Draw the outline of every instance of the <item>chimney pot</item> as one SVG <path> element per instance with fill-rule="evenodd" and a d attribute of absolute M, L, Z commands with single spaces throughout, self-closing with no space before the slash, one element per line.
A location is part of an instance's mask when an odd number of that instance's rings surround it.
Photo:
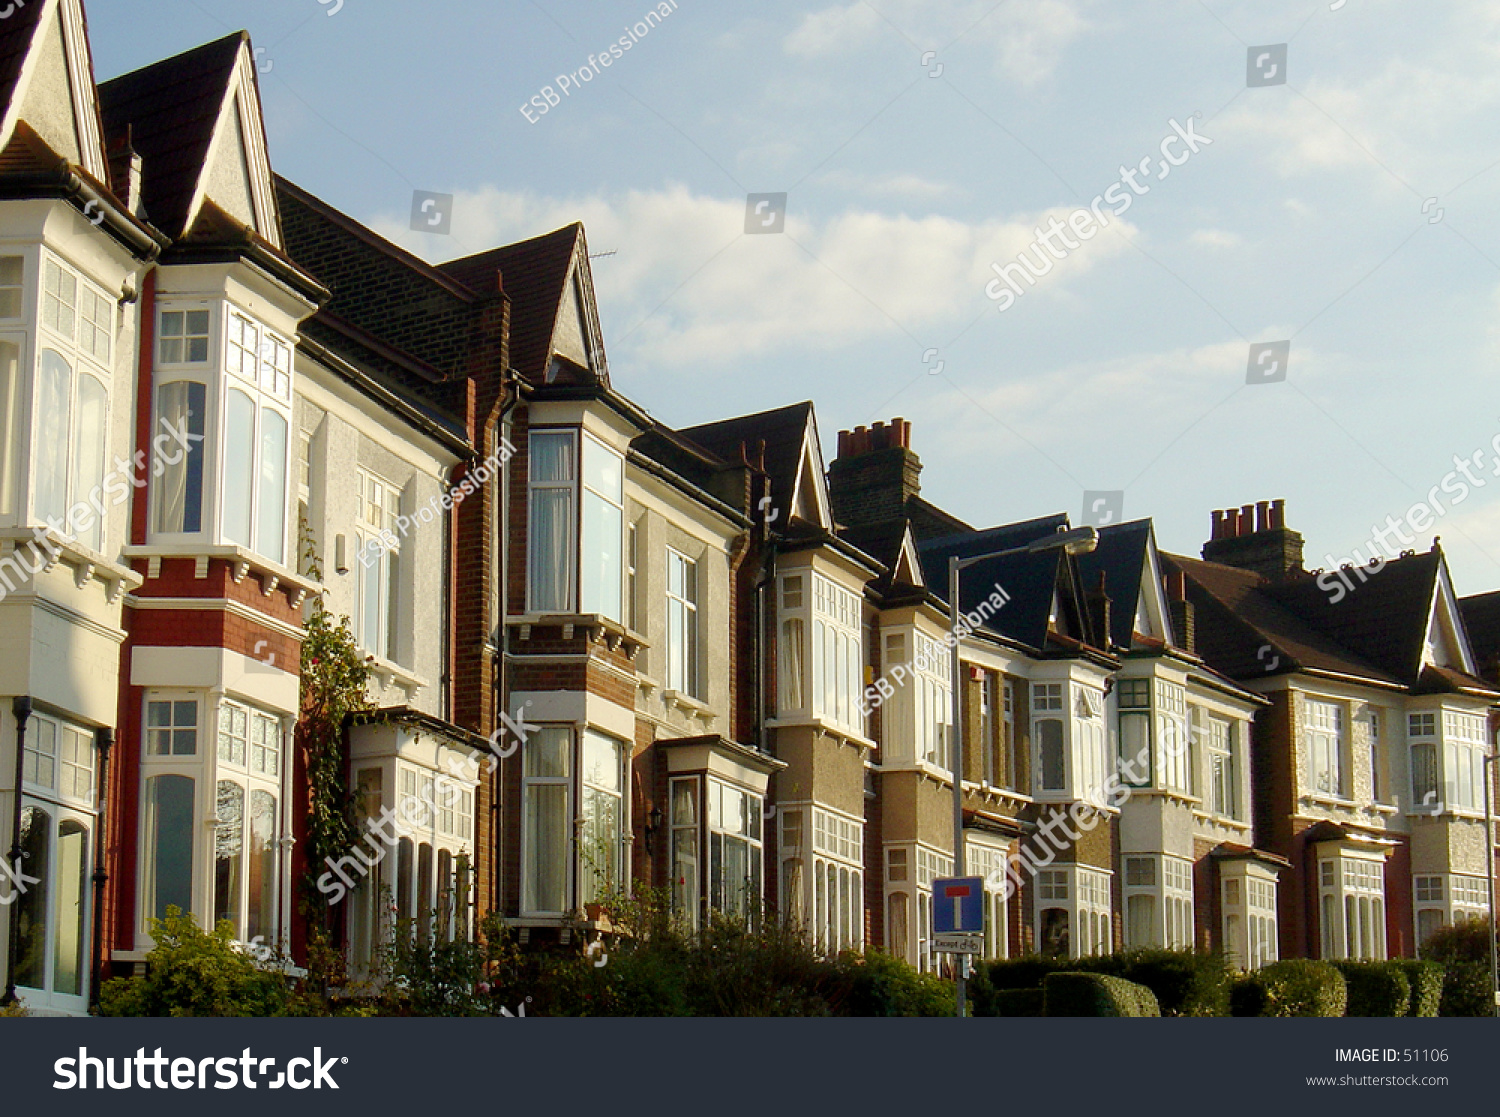
<path fill-rule="evenodd" d="M 1253 533 L 1254 529 L 1254 505 L 1248 504 L 1241 507 L 1240 512 L 1240 535 L 1248 535 Z"/>
<path fill-rule="evenodd" d="M 1278 529 L 1285 527 L 1284 518 L 1285 499 L 1277 499 L 1272 502 L 1271 509 L 1272 527 Z"/>
<path fill-rule="evenodd" d="M 1212 512 L 1212 522 L 1211 539 L 1216 540 L 1222 538 L 1224 531 L 1224 525 L 1225 515 L 1222 510 L 1216 510 Z"/>
<path fill-rule="evenodd" d="M 1271 529 L 1269 509 L 1269 501 L 1259 501 L 1256 505 L 1256 531 L 1266 531 Z"/>

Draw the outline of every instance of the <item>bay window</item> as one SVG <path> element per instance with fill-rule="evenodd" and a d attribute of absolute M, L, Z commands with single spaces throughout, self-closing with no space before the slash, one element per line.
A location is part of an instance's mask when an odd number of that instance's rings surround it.
<path fill-rule="evenodd" d="M 1345 712 L 1343 707 L 1336 703 L 1308 699 L 1305 703 L 1303 727 L 1307 745 L 1307 767 L 1310 790 L 1331 797 L 1348 798 L 1349 792 L 1345 759 Z"/>
<path fill-rule="evenodd" d="M 863 821 L 820 807 L 812 807 L 812 932 L 815 941 L 827 950 L 860 949 L 864 940 L 863 865 Z"/>
<path fill-rule="evenodd" d="M 1158 765 L 1162 789 L 1187 795 L 1192 793 L 1191 770 L 1191 742 L 1187 720 L 1186 691 L 1182 685 L 1158 680 L 1156 686 L 1156 724 L 1160 755 Z"/>
<path fill-rule="evenodd" d="M 1068 785 L 1065 724 L 1062 716 L 1065 686 L 1057 683 L 1039 683 L 1032 686 L 1032 732 L 1036 750 L 1036 765 L 1038 789 L 1043 792 L 1064 792 Z"/>
<path fill-rule="evenodd" d="M 1484 759 L 1489 753 L 1485 730 L 1485 720 L 1482 715 L 1443 711 L 1444 758 L 1444 797 L 1449 807 L 1472 811 L 1483 811 L 1485 770 Z"/>
<path fill-rule="evenodd" d="M 1118 755 L 1123 784 L 1134 787 L 1150 787 L 1153 777 L 1151 692 L 1152 679 L 1120 679 L 1114 689 L 1117 697 L 1119 742 Z"/>
<path fill-rule="evenodd" d="M 969 875 L 983 878 L 985 891 L 984 906 L 984 958 L 991 959 L 1006 958 L 1009 952 L 1008 923 L 1008 901 L 1000 886 L 1010 869 L 1006 847 L 992 844 L 971 834 L 965 834 L 966 866 Z"/>
<path fill-rule="evenodd" d="M 1258 969 L 1278 959 L 1278 923 L 1276 903 L 1277 878 L 1274 871 L 1260 864 L 1249 861 L 1223 863 L 1221 869 L 1221 896 L 1225 953 L 1237 968 L 1248 970 Z"/>
<path fill-rule="evenodd" d="M 701 897 L 707 895 L 707 908 L 755 924 L 759 921 L 763 889 L 763 796 L 708 774 L 672 777 L 670 782 L 673 910 L 680 913 L 696 928 L 703 913 Z M 789 877 L 782 884 L 789 897 L 795 884 Z M 700 852 L 707 849 L 706 864 Z"/>
<path fill-rule="evenodd" d="M 861 697 L 864 666 L 864 632 L 861 596 L 813 570 L 781 577 L 780 686 L 778 706 L 782 717 L 802 715 L 819 718 L 852 735 L 863 736 L 864 730 Z"/>
<path fill-rule="evenodd" d="M 623 621 L 624 543 L 624 458 L 591 434 L 574 429 L 536 429 L 530 432 L 528 455 L 529 479 L 528 610 L 535 613 L 595 613 L 617 622 Z"/>
<path fill-rule="evenodd" d="M 1109 872 L 1081 865 L 1042 870 L 1036 876 L 1036 939 L 1038 952 L 1050 957 L 1080 957 L 1111 952 L 1113 942 L 1110 885 L 1112 876 Z"/>
<path fill-rule="evenodd" d="M 1128 855 L 1124 858 L 1125 880 L 1126 948 L 1163 947 L 1170 949 L 1190 949 L 1193 944 L 1194 931 L 1192 862 L 1176 857 L 1152 854 L 1148 855 Z"/>
<path fill-rule="evenodd" d="M 1386 955 L 1384 888 L 1384 860 L 1377 856 L 1360 856 L 1346 850 L 1319 859 L 1319 893 L 1322 957 L 1383 960 Z"/>
<path fill-rule="evenodd" d="M 1417 940 L 1419 947 L 1440 927 L 1484 919 L 1488 912 L 1488 883 L 1484 877 L 1458 874 L 1414 875 L 1414 887 Z"/>
<path fill-rule="evenodd" d="M 666 556 L 667 581 L 666 592 L 666 689 L 700 698 L 699 671 L 698 565 L 693 560 L 669 547 Z"/>
<path fill-rule="evenodd" d="M 156 409 L 157 424 L 189 435 L 191 448 L 174 463 L 163 462 L 160 476 L 153 470 L 154 530 L 163 535 L 198 535 L 205 530 L 205 444 L 217 447 L 212 463 L 219 483 L 207 508 L 216 514 L 211 535 L 215 541 L 242 546 L 277 564 L 286 562 L 293 345 L 230 305 L 217 308 L 223 324 L 223 376 L 212 366 L 215 308 L 174 306 L 168 302 L 158 314 Z"/>
<path fill-rule="evenodd" d="M 566 726 L 541 726 L 522 743 L 523 765 L 522 798 L 522 915 L 564 915 L 569 911 L 570 855 L 573 845 L 571 800 L 572 754 L 572 730 Z"/>
<path fill-rule="evenodd" d="M 215 800 L 214 863 L 214 921 L 227 920 L 233 924 L 238 941 L 274 943 L 278 937 L 277 912 L 279 848 L 281 829 L 278 805 L 283 748 L 281 722 L 273 716 L 226 699 L 219 706 Z"/>
<path fill-rule="evenodd" d="M 14 882 L 0 889 L 0 912 L 15 904 L 19 938 L 15 981 L 31 1007 L 84 1012 L 88 995 L 88 946 L 91 925 L 92 895 L 89 879 L 92 871 L 93 836 L 97 822 L 95 791 L 96 755 L 94 732 L 63 719 L 34 711 L 28 723 L 22 778 L 21 844 L 24 853 L 23 870 L 29 880 L 25 892 L 10 892 Z"/>

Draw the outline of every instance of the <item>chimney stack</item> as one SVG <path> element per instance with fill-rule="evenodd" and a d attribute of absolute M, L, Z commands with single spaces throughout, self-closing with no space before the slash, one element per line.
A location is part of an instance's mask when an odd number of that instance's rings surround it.
<path fill-rule="evenodd" d="M 1304 539 L 1300 534 L 1285 527 L 1284 518 L 1285 501 L 1279 499 L 1244 505 L 1239 508 L 1212 512 L 1211 539 L 1203 547 L 1202 556 L 1205 561 L 1220 563 L 1255 572 L 1274 581 L 1286 580 L 1303 574 Z"/>
<path fill-rule="evenodd" d="M 890 421 L 838 432 L 838 456 L 829 467 L 829 489 L 835 521 L 846 526 L 860 526 L 894 519 L 904 515 L 907 500 L 920 492 L 921 461 L 911 450 L 911 423 L 898 416 Z"/>
<path fill-rule="evenodd" d="M 1170 618 L 1177 647 L 1192 654 L 1196 654 L 1196 629 L 1195 606 L 1187 599 L 1186 576 L 1182 571 L 1172 571 L 1165 576 Z"/>

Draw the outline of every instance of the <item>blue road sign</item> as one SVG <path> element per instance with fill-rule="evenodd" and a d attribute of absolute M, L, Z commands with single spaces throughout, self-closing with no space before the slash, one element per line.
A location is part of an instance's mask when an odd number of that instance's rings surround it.
<path fill-rule="evenodd" d="M 966 933 L 982 933 L 984 929 L 983 913 L 984 881 L 980 876 L 959 878 L 940 878 L 933 881 L 933 930 L 935 934 Z"/>

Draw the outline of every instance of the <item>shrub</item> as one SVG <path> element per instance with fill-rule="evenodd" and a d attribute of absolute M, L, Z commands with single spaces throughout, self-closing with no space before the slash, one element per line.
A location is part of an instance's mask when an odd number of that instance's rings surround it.
<path fill-rule="evenodd" d="M 144 977 L 118 978 L 106 982 L 101 990 L 100 1015 L 139 1017 L 252 1017 L 284 1015 L 288 999 L 288 984 L 279 974 L 259 970 L 249 956 L 235 947 L 233 926 L 222 920 L 211 934 L 200 929 L 192 917 L 171 906 L 165 919 L 151 921 L 155 946 L 146 958 L 147 972 Z"/>
<path fill-rule="evenodd" d="M 1140 949 L 1122 954 L 1083 960 L 1084 968 L 1110 974 L 1147 987 L 1154 993 L 1163 1016 L 1224 1016 L 1228 1014 L 1231 973 L 1225 959 L 1220 955 L 1186 950 Z"/>
<path fill-rule="evenodd" d="M 1347 989 L 1347 1004 L 1345 1015 L 1349 1017 L 1403 1017 L 1408 1015 L 1411 1004 L 1411 984 L 1398 962 L 1335 961 L 1334 965 L 1344 977 Z"/>
<path fill-rule="evenodd" d="M 1048 975 L 1043 982 L 1044 1014 L 1049 1017 L 1155 1017 L 1161 1015 L 1154 993 L 1144 986 L 1105 974 L 1074 972 L 1059 972 Z"/>
<path fill-rule="evenodd" d="M 994 961 L 988 964 L 986 971 L 990 985 L 997 991 L 1009 989 L 1039 989 L 1047 975 L 1077 967 L 1065 959 L 1048 958 L 1037 955 L 1030 955 L 1014 959 Z"/>
<path fill-rule="evenodd" d="M 0 1006 L 0 1019 L 29 1017 L 31 1014 L 24 1004 L 19 999 L 11 1003 Z"/>
<path fill-rule="evenodd" d="M 850 955 L 840 959 L 837 967 L 849 977 L 849 994 L 841 1005 L 841 1016 L 932 1017 L 953 1016 L 956 1011 L 956 990 L 953 984 L 934 974 L 922 974 L 907 963 L 877 950 L 872 950 L 862 957 Z"/>
<path fill-rule="evenodd" d="M 1406 977 L 1410 988 L 1410 998 L 1406 1015 L 1414 1017 L 1438 1017 L 1444 981 L 1444 968 L 1435 962 L 1400 958 L 1392 963 L 1400 968 Z"/>
<path fill-rule="evenodd" d="M 1495 1010 L 1491 990 L 1492 975 L 1489 963 L 1456 961 L 1446 964 L 1438 1015 L 1446 1017 L 1481 1017 L 1492 1016 Z"/>
<path fill-rule="evenodd" d="M 990 1015 L 1001 1017 L 1039 1017 L 1045 1014 L 1044 992 L 1039 989 L 1007 989 L 995 991 L 992 1003 L 993 1011 Z"/>
<path fill-rule="evenodd" d="M 1303 959 L 1290 959 L 1274 963 L 1241 979 L 1231 990 L 1231 1011 L 1234 1016 L 1299 1017 L 1340 1017 L 1344 1015 L 1348 994 L 1345 979 L 1338 969 L 1328 962 Z"/>

